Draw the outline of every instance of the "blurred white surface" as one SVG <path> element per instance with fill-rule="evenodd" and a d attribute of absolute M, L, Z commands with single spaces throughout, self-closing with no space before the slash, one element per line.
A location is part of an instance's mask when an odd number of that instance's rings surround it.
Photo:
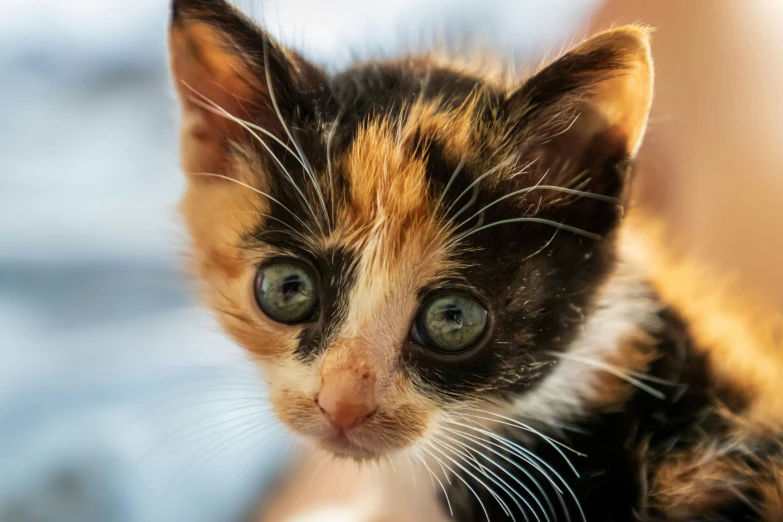
<path fill-rule="evenodd" d="M 0 0 L 0 230 L 0 520 L 6 522 L 214 522 L 239 520 L 285 457 L 288 440 L 274 427 L 266 439 L 247 415 L 266 408 L 253 372 L 204 311 L 196 310 L 186 278 L 179 271 L 179 257 L 186 245 L 173 209 L 182 186 L 176 156 L 176 106 L 166 70 L 165 41 L 167 1 L 110 2 L 105 0 Z M 536 62 L 545 49 L 578 24 L 592 0 L 403 0 L 391 3 L 354 0 L 248 0 L 241 3 L 284 40 L 330 68 L 342 66 L 353 57 L 392 53 L 416 43 L 465 35 L 526 62 Z M 148 412 L 162 404 L 172 405 L 156 415 Z"/>

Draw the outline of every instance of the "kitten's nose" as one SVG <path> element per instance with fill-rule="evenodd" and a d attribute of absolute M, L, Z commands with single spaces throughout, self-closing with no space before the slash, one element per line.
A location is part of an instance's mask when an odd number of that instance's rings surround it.
<path fill-rule="evenodd" d="M 325 416 L 335 428 L 346 430 L 357 427 L 363 423 L 375 410 L 374 405 L 367 403 L 355 403 L 334 401 L 330 396 L 326 396 L 319 394 L 318 404 Z"/>
<path fill-rule="evenodd" d="M 354 428 L 362 424 L 376 409 L 376 404 L 374 390 L 358 387 L 343 379 L 330 379 L 324 382 L 318 395 L 317 402 L 324 415 L 333 426 L 341 430 L 346 430 Z"/>

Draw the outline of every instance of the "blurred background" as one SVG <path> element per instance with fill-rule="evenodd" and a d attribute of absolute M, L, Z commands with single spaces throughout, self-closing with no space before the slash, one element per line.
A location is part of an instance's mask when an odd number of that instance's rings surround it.
<path fill-rule="evenodd" d="M 248 513 L 291 455 L 291 442 L 266 414 L 262 387 L 240 352 L 220 333 L 207 312 L 200 309 L 179 259 L 187 246 L 174 208 L 182 187 L 176 152 L 176 106 L 166 64 L 167 1 L 45 0 L 0 0 L 0 522 L 215 522 L 240 520 Z M 523 71 L 567 42 L 616 21 L 645 21 L 657 27 L 654 45 L 658 75 L 658 93 L 648 141 L 642 152 L 639 198 L 677 226 L 672 238 L 756 288 L 775 306 L 783 302 L 780 235 L 783 188 L 780 145 L 783 39 L 779 34 L 783 8 L 777 2 L 717 0 L 670 1 L 526 0 L 401 0 L 383 3 L 360 0 L 259 0 L 237 2 L 283 40 L 329 68 L 338 68 L 354 57 L 393 53 L 419 41 L 467 39 L 495 49 Z"/>

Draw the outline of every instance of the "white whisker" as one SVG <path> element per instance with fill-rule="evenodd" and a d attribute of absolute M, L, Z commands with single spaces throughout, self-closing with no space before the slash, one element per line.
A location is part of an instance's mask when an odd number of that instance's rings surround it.
<path fill-rule="evenodd" d="M 339 113 L 335 119 L 327 136 L 326 146 L 327 171 L 329 182 L 329 188 L 331 197 L 332 209 L 335 210 L 335 189 L 333 175 L 333 170 L 331 158 L 331 149 L 332 141 L 336 132 L 340 117 Z"/>
<path fill-rule="evenodd" d="M 544 489 L 531 473 L 515 462 L 507 456 L 494 449 L 486 444 L 501 448 L 503 447 L 490 441 L 483 441 L 477 437 L 475 437 L 459 430 L 453 430 L 446 428 L 442 428 L 450 432 L 468 439 L 508 462 L 523 473 L 529 479 L 533 482 L 544 497 L 546 501 L 553 518 L 556 517 L 553 507 Z M 531 490 L 515 476 L 503 467 L 499 466 L 532 497 L 545 517 L 547 522 L 551 521 L 537 495 Z"/>
<path fill-rule="evenodd" d="M 292 142 L 302 161 L 305 166 L 305 169 L 311 180 L 321 204 L 328 227 L 330 223 L 330 217 L 328 213 L 322 191 L 306 156 L 286 124 L 278 105 L 274 91 L 269 64 L 269 58 L 268 43 L 266 37 L 263 40 L 263 51 L 264 67 L 268 92 L 275 112 L 284 130 Z"/>
<path fill-rule="evenodd" d="M 583 522 L 586 522 L 585 516 L 578 498 L 573 490 L 565 479 L 545 460 L 540 457 L 530 450 L 512 441 L 493 432 L 487 430 L 483 428 L 474 428 L 474 429 L 496 440 L 521 458 L 525 459 L 537 468 L 548 481 L 562 494 L 562 491 L 549 474 L 527 459 L 532 458 L 543 466 L 557 478 L 572 498 L 580 512 Z M 552 441 L 539 432 L 523 424 L 525 430 L 533 433 L 540 434 L 545 440 L 549 441 L 551 446 L 565 458 L 565 456 L 555 444 L 558 441 Z M 566 461 L 577 476 L 578 478 L 578 473 L 567 458 Z M 495 420 L 495 422 L 503 422 Z M 501 417 L 504 416 L 496 414 Z"/>
<path fill-rule="evenodd" d="M 455 459 L 445 452 L 434 445 L 430 446 L 440 453 L 484 487 L 497 502 L 507 516 L 514 518 L 510 508 L 495 490 Z M 436 445 L 458 454 L 466 464 L 480 473 L 495 484 L 500 485 L 489 477 L 486 472 L 481 470 L 481 466 L 472 454 L 467 457 L 464 454 L 454 450 L 454 448 L 449 446 L 436 437 L 431 440 Z"/>
<path fill-rule="evenodd" d="M 532 466 L 548 480 L 554 485 L 558 493 L 562 494 L 562 491 L 548 474 L 546 470 L 538 463 L 542 460 L 530 450 L 518 445 L 491 431 L 481 428 L 460 423 L 453 421 L 449 421 L 453 424 L 470 429 L 499 441 L 502 439 L 506 442 L 501 442 L 507 449 L 511 449 L 507 445 L 512 444 L 516 450 L 515 454 Z"/>
<path fill-rule="evenodd" d="M 547 512 L 535 493 L 505 467 L 492 458 L 465 441 L 461 441 L 449 436 L 449 440 L 469 450 L 474 451 L 512 479 L 516 483 L 531 497 L 539 509 L 537 510 L 518 492 L 506 484 L 513 493 L 522 501 L 538 522 L 542 522 L 538 514 L 538 510 L 543 514 L 547 522 L 552 522 Z M 453 430 L 445 428 L 447 432 L 463 437 L 513 465 L 517 468 L 524 471 L 529 478 L 535 481 L 531 474 L 508 457 L 486 445 L 482 441 L 476 437 L 470 436 L 459 430 Z M 539 491 L 546 497 L 546 492 L 539 486 Z M 553 518 L 555 515 L 553 507 L 549 504 Z M 529 520 L 524 510 L 521 510 L 526 520 Z"/>
<path fill-rule="evenodd" d="M 288 212 L 304 227 L 312 234 L 315 235 L 311 228 L 290 209 L 274 197 L 247 184 L 233 178 L 219 174 L 211 173 L 187 173 L 191 175 L 210 177 L 215 177 L 236 183 L 268 198 L 279 205 Z"/>
<path fill-rule="evenodd" d="M 453 441 L 451 437 L 441 434 L 441 439 L 447 439 L 435 441 L 441 446 L 462 457 L 465 463 L 472 468 L 485 477 L 509 497 L 523 515 L 528 522 L 525 511 L 516 499 L 512 488 L 501 478 L 491 470 L 479 462 L 473 452 L 457 442 Z M 507 514 L 512 520 L 516 520 L 510 507 L 497 494 L 496 498 L 504 508 Z M 460 447 L 456 448 L 451 443 L 455 444 Z"/>
<path fill-rule="evenodd" d="M 561 229 L 557 228 L 550 239 L 539 249 L 533 253 L 521 260 L 520 263 L 521 264 L 525 262 L 539 254 L 545 250 L 553 241 L 557 235 L 560 230 Z"/>
<path fill-rule="evenodd" d="M 547 219 L 530 217 L 526 218 L 514 218 L 496 221 L 480 227 L 472 229 L 456 238 L 454 242 L 459 242 L 476 233 L 495 226 L 513 223 L 522 223 L 526 222 L 544 224 L 568 231 L 594 240 L 599 240 L 603 239 L 601 235 L 593 233 L 571 226 Z"/>
<path fill-rule="evenodd" d="M 461 481 L 472 493 L 477 500 L 486 518 L 487 522 L 491 522 L 487 509 L 480 497 L 475 490 L 462 476 L 457 473 L 447 464 L 443 462 L 440 458 L 425 447 L 422 447 L 423 452 L 424 451 L 437 461 L 442 467 L 444 466 L 455 475 L 457 479 Z M 438 450 L 427 441 L 426 446 L 430 447 L 442 454 L 442 451 Z M 450 459 L 453 463 L 453 459 Z"/>
<path fill-rule="evenodd" d="M 448 208 L 445 214 L 448 218 L 449 213 L 457 202 L 472 188 L 477 185 L 480 181 L 496 172 L 506 165 L 502 163 L 488 170 L 478 177 L 461 192 Z M 449 219 L 453 220 L 463 212 L 464 208 L 453 216 L 449 217 Z"/>
<path fill-rule="evenodd" d="M 309 210 L 312 216 L 320 226 L 320 223 L 316 218 L 312 207 L 302 191 L 281 161 L 274 153 L 264 140 L 244 121 L 234 116 L 226 110 L 210 100 L 187 83 L 183 81 L 183 84 L 199 96 L 206 99 L 218 109 L 228 119 L 237 123 L 250 133 L 262 146 L 278 166 L 298 193 Z"/>
<path fill-rule="evenodd" d="M 414 454 L 417 458 L 427 470 L 432 478 L 439 484 L 444 495 L 450 515 L 453 517 L 454 513 L 447 491 L 442 482 L 439 478 L 432 470 L 427 463 L 425 459 L 418 451 L 419 450 L 414 450 Z M 444 474 L 445 476 L 445 469 Z"/>
<path fill-rule="evenodd" d="M 565 449 L 579 456 L 583 457 L 587 456 L 583 453 L 578 451 L 559 441 L 548 436 L 526 424 L 516 419 L 494 412 L 473 408 L 466 408 L 467 410 L 485 414 L 490 414 L 505 420 L 519 427 L 524 430 L 534 434 L 540 437 L 551 445 L 555 445 Z M 561 453 L 562 456 L 573 470 L 575 474 L 579 475 L 565 455 Z M 496 419 L 490 419 L 483 417 L 479 417 L 475 415 L 467 415 L 496 422 Z M 560 452 L 558 448 L 554 448 L 556 449 Z"/>
<path fill-rule="evenodd" d="M 513 191 L 502 196 L 489 203 L 461 223 L 458 228 L 462 226 L 473 219 L 482 212 L 507 199 L 522 194 L 526 194 L 538 190 L 552 190 L 565 193 L 571 195 L 578 195 L 578 196 L 610 203 L 618 203 L 618 199 L 616 198 L 595 193 L 583 191 L 552 185 L 543 185 L 537 184 L 537 185 Z"/>
<path fill-rule="evenodd" d="M 456 177 L 465 165 L 465 161 L 464 156 L 460 162 L 455 169 L 452 175 L 443 190 L 435 207 L 435 209 L 439 209 L 446 194 L 449 189 L 453 183 Z"/>
<path fill-rule="evenodd" d="M 648 385 L 641 380 L 642 377 L 638 378 L 630 371 L 614 365 L 601 361 L 573 354 L 552 352 L 551 355 L 583 364 L 605 371 L 621 379 L 660 400 L 664 400 L 666 396 L 664 393 Z"/>
<path fill-rule="evenodd" d="M 194 90 L 195 94 L 204 100 L 190 98 L 191 102 L 202 108 L 237 124 L 243 124 L 263 134 L 278 143 L 281 147 L 292 155 L 297 162 L 304 168 L 306 168 L 304 164 L 296 153 L 292 150 L 281 140 L 273 133 L 264 128 L 249 121 L 237 117 L 233 115 L 213 101 L 201 93 Z"/>

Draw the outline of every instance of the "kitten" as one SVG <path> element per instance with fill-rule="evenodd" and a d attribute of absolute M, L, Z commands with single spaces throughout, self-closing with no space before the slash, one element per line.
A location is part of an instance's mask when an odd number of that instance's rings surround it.
<path fill-rule="evenodd" d="M 740 315 L 722 289 L 706 284 L 695 268 L 646 243 L 660 231 L 639 215 L 624 216 L 633 158 L 641 144 L 652 99 L 653 71 L 646 28 L 619 27 L 590 38 L 518 85 L 503 85 L 482 71 L 471 72 L 425 57 L 366 63 L 332 75 L 280 45 L 223 0 L 174 0 L 170 37 L 171 65 L 182 108 L 182 164 L 189 182 L 181 207 L 192 238 L 194 259 L 207 299 L 227 332 L 259 362 L 277 415 L 294 432 L 337 457 L 371 462 L 401 455 L 423 464 L 441 490 L 444 511 L 458 520 L 612 521 L 783 520 L 783 477 L 780 319 L 746 306 Z"/>

